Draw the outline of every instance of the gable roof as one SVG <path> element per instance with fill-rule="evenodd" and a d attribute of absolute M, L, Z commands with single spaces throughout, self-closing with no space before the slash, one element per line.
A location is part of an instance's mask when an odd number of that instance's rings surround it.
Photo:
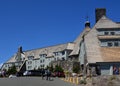
<path fill-rule="evenodd" d="M 57 52 L 62 51 L 67 49 L 68 50 L 73 50 L 73 48 L 74 44 L 72 43 L 65 43 L 67 44 L 62 44 L 54 46 L 47 47 L 33 50 L 26 51 L 24 52 L 26 57 L 31 55 L 35 57 L 35 58 L 39 58 L 39 55 L 42 54 L 47 54 L 48 57 L 50 57 L 54 55 L 54 52 Z"/>
<path fill-rule="evenodd" d="M 120 28 L 120 23 L 118 23 L 114 22 L 105 16 L 101 16 L 103 17 L 97 22 L 96 29 L 101 29 L 102 28 L 106 29 L 111 28 Z"/>
<path fill-rule="evenodd" d="M 73 50 L 74 44 L 75 43 L 67 43 L 65 44 L 61 44 L 53 46 L 46 47 L 37 49 L 29 50 L 23 52 L 24 56 L 25 56 L 25 60 L 27 60 L 27 57 L 30 56 L 34 56 L 34 59 L 41 57 L 38 55 L 43 54 L 47 54 L 47 57 L 50 57 L 54 55 L 54 52 L 57 52 L 65 50 Z M 7 61 L 7 63 L 11 62 L 15 62 L 15 60 L 16 62 L 15 57 L 18 55 L 16 54 L 10 58 L 11 59 Z"/>
<path fill-rule="evenodd" d="M 70 56 L 74 55 L 78 55 L 79 53 L 80 48 L 79 45 L 80 47 L 80 42 L 81 42 L 83 38 L 82 37 L 87 34 L 90 30 L 90 27 L 86 27 L 83 31 L 74 42 L 75 43 L 73 51 L 71 52 Z"/>
<path fill-rule="evenodd" d="M 105 29 L 120 28 L 120 24 L 116 23 L 109 19 L 105 16 L 103 16 L 94 26 L 90 32 L 85 36 L 85 42 L 87 54 L 87 59 L 88 63 L 104 62 L 113 61 L 113 62 L 118 60 L 119 62 L 120 60 L 120 48 L 105 48 L 101 47 L 99 43 L 99 39 L 103 38 L 102 39 L 104 39 L 113 37 L 111 38 L 119 38 L 119 36 L 114 36 L 116 37 L 112 36 L 107 37 L 109 36 L 104 36 L 104 37 L 104 38 L 103 37 L 103 36 L 100 36 L 98 38 L 97 29 Z"/>

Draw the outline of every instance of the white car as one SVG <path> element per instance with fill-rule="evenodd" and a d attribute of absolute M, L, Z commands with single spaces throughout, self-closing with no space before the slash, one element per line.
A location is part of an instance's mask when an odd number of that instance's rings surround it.
<path fill-rule="evenodd" d="M 25 76 L 27 76 L 31 75 L 31 72 L 30 71 L 26 71 L 22 74 Z"/>
<path fill-rule="evenodd" d="M 18 76 L 15 75 L 11 75 L 13 74 L 9 75 L 9 78 L 14 78 Z"/>
<path fill-rule="evenodd" d="M 74 77 L 77 76 L 77 73 L 72 73 L 73 78 Z"/>

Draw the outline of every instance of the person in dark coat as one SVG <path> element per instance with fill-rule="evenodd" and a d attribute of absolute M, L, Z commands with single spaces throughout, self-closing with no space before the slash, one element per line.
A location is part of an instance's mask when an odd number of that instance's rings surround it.
<path fill-rule="evenodd" d="M 46 70 L 47 76 L 46 80 L 50 80 L 51 74 L 50 70 L 48 69 Z"/>
<path fill-rule="evenodd" d="M 45 70 L 43 68 L 41 71 L 42 75 L 42 79 L 44 79 L 45 74 Z"/>

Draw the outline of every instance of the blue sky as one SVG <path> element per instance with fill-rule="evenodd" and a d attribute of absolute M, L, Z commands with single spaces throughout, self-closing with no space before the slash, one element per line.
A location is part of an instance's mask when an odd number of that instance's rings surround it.
<path fill-rule="evenodd" d="M 95 23 L 95 8 L 101 8 L 105 7 L 107 10 L 107 16 L 114 21 L 119 22 L 120 20 L 120 10 L 119 12 L 120 4 L 119 6 L 120 1 L 118 0 L 0 0 L 0 40 L 1 38 L 0 45 L 0 63 L 3 63 L 9 59 L 12 55 L 16 53 L 19 46 L 23 46 L 23 50 L 28 50 L 47 46 L 59 44 L 69 42 L 71 42 L 76 39 L 76 38 L 84 28 L 84 24 L 86 20 L 86 16 L 89 16 L 89 22 L 90 20 L 92 27 Z"/>

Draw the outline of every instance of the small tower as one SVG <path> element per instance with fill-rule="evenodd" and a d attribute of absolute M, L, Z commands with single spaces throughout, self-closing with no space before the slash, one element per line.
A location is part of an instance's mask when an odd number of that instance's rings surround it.
<path fill-rule="evenodd" d="M 90 29 L 90 23 L 91 22 L 87 21 L 85 23 L 85 28 L 89 27 Z"/>

